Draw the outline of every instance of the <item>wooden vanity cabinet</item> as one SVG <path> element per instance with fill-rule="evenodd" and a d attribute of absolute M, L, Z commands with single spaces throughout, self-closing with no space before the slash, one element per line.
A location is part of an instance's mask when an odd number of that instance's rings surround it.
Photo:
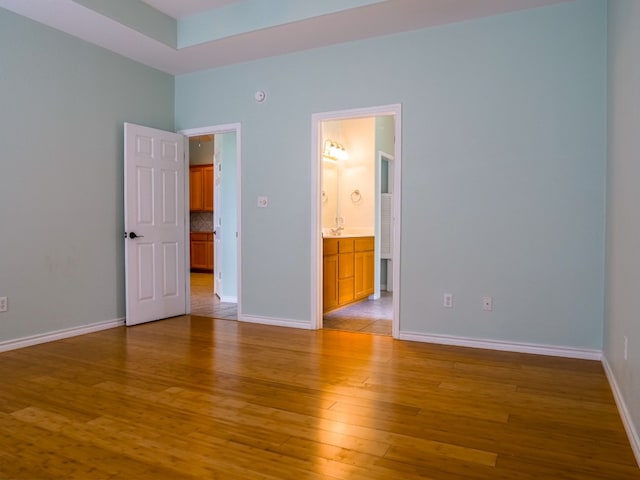
<path fill-rule="evenodd" d="M 326 312 L 334 309 L 363 299 L 374 292 L 374 237 L 349 237 L 347 238 L 327 238 L 323 240 L 323 311 Z"/>
<path fill-rule="evenodd" d="M 354 274 L 355 297 L 359 299 L 364 298 L 374 293 L 375 273 L 374 237 L 355 238 Z"/>
<path fill-rule="evenodd" d="M 352 238 L 346 238 L 342 239 L 338 239 L 338 297 L 339 305 L 345 305 L 354 301 L 355 296 L 354 291 L 354 242 Z"/>
<path fill-rule="evenodd" d="M 333 239 L 325 239 L 323 243 L 323 310 L 326 311 L 336 308 L 339 304 L 338 297 L 338 240 Z"/>
<path fill-rule="evenodd" d="M 189 169 L 190 210 L 191 211 L 200 211 L 213 212 L 213 165 L 192 165 Z"/>
<path fill-rule="evenodd" d="M 191 270 L 204 271 L 213 271 L 213 233 L 207 232 L 191 232 L 190 237 L 190 256 Z"/>

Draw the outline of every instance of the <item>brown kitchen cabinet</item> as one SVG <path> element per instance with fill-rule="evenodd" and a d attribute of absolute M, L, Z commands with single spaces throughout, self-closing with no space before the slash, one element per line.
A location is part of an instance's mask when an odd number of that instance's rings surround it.
<path fill-rule="evenodd" d="M 190 237 L 190 254 L 191 270 L 200 271 L 213 271 L 213 233 L 209 232 L 191 232 Z"/>
<path fill-rule="evenodd" d="M 214 203 L 213 200 L 213 165 L 192 165 L 189 169 L 190 208 L 190 211 L 198 211 L 213 212 Z"/>
<path fill-rule="evenodd" d="M 323 240 L 323 311 L 326 312 L 342 306 L 362 300 L 374 292 L 374 237 L 346 237 L 344 238 L 327 238 Z"/>

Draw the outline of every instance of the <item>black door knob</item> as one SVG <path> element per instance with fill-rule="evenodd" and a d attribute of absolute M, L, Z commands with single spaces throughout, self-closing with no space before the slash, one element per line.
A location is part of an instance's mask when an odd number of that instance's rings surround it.
<path fill-rule="evenodd" d="M 129 238 L 132 239 L 139 238 L 143 238 L 143 236 L 139 235 L 138 235 L 134 232 L 130 232 L 129 234 Z"/>

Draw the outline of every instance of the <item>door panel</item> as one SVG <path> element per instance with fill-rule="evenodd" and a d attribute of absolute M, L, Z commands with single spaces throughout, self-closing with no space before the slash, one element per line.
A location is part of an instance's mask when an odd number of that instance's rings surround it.
<path fill-rule="evenodd" d="M 179 295 L 178 286 L 179 286 L 178 275 L 178 260 L 179 256 L 178 245 L 176 242 L 165 242 L 163 245 L 163 259 L 164 263 L 163 267 L 164 273 L 163 277 L 164 281 L 163 298 L 171 297 L 175 297 Z"/>
<path fill-rule="evenodd" d="M 138 281 L 138 294 L 137 299 L 139 302 L 150 301 L 154 300 L 155 295 L 153 278 L 155 277 L 154 266 L 154 245 L 147 243 L 137 243 L 135 247 L 137 250 L 137 265 L 138 269 L 137 273 Z"/>
<path fill-rule="evenodd" d="M 137 187 L 138 189 L 136 194 L 137 204 L 137 223 L 140 225 L 152 225 L 154 217 L 153 208 L 153 169 L 138 166 L 136 170 L 137 174 Z"/>
<path fill-rule="evenodd" d="M 125 242 L 126 298 L 126 324 L 131 325 L 186 313 L 186 272 L 184 254 L 185 250 L 184 161 L 183 153 L 184 137 L 180 135 L 131 124 L 125 124 L 125 231 L 128 235 Z"/>
<path fill-rule="evenodd" d="M 220 152 L 216 149 L 214 155 L 214 180 L 213 194 L 214 198 L 213 204 L 214 210 L 214 228 L 213 251 L 214 294 L 222 298 L 222 282 L 221 269 L 222 261 L 222 223 L 222 165 L 220 159 Z"/>
<path fill-rule="evenodd" d="M 173 226 L 177 226 L 178 218 L 178 176 L 176 171 L 172 171 L 162 170 L 162 184 L 163 188 L 162 195 L 162 221 L 163 225 Z"/>

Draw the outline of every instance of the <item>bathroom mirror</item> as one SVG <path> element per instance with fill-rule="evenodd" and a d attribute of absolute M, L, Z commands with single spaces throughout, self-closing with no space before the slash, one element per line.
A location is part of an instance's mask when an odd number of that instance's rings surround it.
<path fill-rule="evenodd" d="M 353 236 L 374 235 L 375 227 L 376 177 L 376 117 L 361 118 L 336 120 L 323 122 L 321 128 L 322 168 L 322 236 Z"/>

